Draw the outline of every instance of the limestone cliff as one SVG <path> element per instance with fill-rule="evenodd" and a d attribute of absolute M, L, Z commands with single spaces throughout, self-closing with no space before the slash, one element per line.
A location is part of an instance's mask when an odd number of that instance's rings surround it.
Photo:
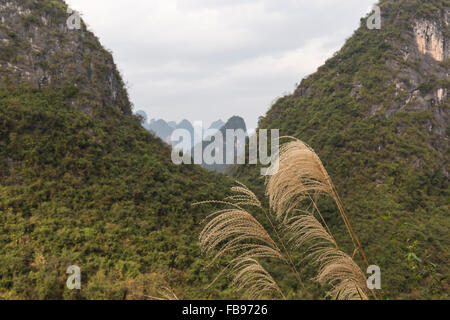
<path fill-rule="evenodd" d="M 450 48 L 449 50 L 450 43 L 445 31 L 448 27 L 449 23 L 449 15 L 450 11 L 443 12 L 443 16 L 441 20 L 432 20 L 424 18 L 415 20 L 414 23 L 414 30 L 417 46 L 420 53 L 425 55 L 428 54 L 437 61 L 443 61 L 449 57 Z"/>
<path fill-rule="evenodd" d="M 105 50 L 100 44 L 97 38 L 87 29 L 85 24 L 81 22 L 81 29 L 69 29 L 67 21 L 71 15 L 66 4 L 61 0 L 0 0 L 0 86 L 13 86 L 23 82 L 38 88 L 45 87 L 59 87 L 79 91 L 78 98 L 71 101 L 75 107 L 89 113 L 93 108 L 109 105 L 115 106 L 125 113 L 130 114 L 130 103 L 120 75 L 114 63 L 111 53 Z"/>

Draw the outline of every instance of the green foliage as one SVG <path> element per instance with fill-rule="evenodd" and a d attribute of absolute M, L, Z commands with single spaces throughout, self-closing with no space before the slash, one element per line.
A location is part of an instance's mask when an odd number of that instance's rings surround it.
<path fill-rule="evenodd" d="M 203 290 L 211 280 L 213 272 L 202 271 L 206 263 L 201 259 L 197 241 L 201 221 L 205 216 L 197 208 L 194 213 L 190 203 L 223 196 L 229 184 L 226 178 L 193 166 L 176 166 L 171 163 L 169 149 L 160 141 L 142 128 L 137 118 L 121 114 L 116 108 L 107 106 L 95 110 L 93 115 L 83 114 L 65 102 L 78 96 L 77 87 L 67 86 L 61 89 L 49 89 L 41 90 L 24 87 L 0 90 L 0 275 L 0 297 L 31 299 L 124 299 L 128 282 L 150 273 L 179 273 L 179 278 L 173 285 L 180 296 L 189 298 L 226 297 L 219 289 Z M 78 293 L 65 289 L 66 269 L 73 264 L 80 266 L 82 271 L 82 290 Z"/>
<path fill-rule="evenodd" d="M 31 14 L 22 17 L 24 26 L 29 27 L 33 25 L 37 26 L 41 26 L 42 24 L 42 23 L 38 16 L 36 16 Z"/>

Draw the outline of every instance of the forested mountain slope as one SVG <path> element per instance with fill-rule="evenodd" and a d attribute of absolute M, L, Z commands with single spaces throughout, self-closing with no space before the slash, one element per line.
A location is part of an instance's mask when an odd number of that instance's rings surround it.
<path fill-rule="evenodd" d="M 202 268 L 207 264 L 201 260 L 197 242 L 200 223 L 204 217 L 202 209 L 191 207 L 192 202 L 222 197 L 229 183 L 226 178 L 194 166 L 176 166 L 172 164 L 168 146 L 141 127 L 139 118 L 134 116 L 121 78 L 108 51 L 103 49 L 96 37 L 82 25 L 81 30 L 68 30 L 66 23 L 68 16 L 64 1 L 46 0 L 0 0 L 0 51 L 0 298 L 45 299 L 78 298 L 140 299 L 156 293 L 153 289 L 163 282 L 164 273 L 180 298 L 221 297 L 228 293 L 205 289 L 211 278 Z M 69 291 L 66 287 L 66 268 L 78 264 L 82 273 L 82 290 Z"/>
<path fill-rule="evenodd" d="M 450 2 L 446 0 L 421 1 L 417 0 L 380 1 L 382 16 L 382 28 L 369 30 L 366 25 L 366 19 L 362 19 L 360 27 L 338 52 L 313 74 L 303 80 L 294 93 L 280 98 L 260 121 L 259 128 L 280 129 L 281 136 L 293 136 L 306 142 L 318 153 L 332 177 L 372 263 L 381 267 L 383 292 L 390 298 L 448 298 L 449 254 L 450 250 L 449 171 L 449 103 L 448 99 L 450 58 Z M 235 167 L 234 175 L 249 185 L 257 186 L 262 194 L 263 181 L 259 178 L 259 170 L 251 166 Z M 322 207 L 332 225 L 337 223 L 336 209 L 327 202 L 322 202 Z"/>

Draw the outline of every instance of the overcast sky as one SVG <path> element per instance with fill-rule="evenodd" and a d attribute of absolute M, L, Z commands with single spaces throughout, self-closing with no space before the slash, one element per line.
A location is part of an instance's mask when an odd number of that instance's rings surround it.
<path fill-rule="evenodd" d="M 113 0 L 66 0 L 73 9 L 81 12 L 84 20 L 106 48 L 112 50 L 119 69 L 129 87 L 129 93 L 136 110 L 143 110 L 152 118 L 179 121 L 185 118 L 192 121 L 205 121 L 205 126 L 218 119 L 226 120 L 235 114 L 244 117 L 249 128 L 255 128 L 259 116 L 264 115 L 276 98 L 294 90 L 296 84 L 304 77 L 313 72 L 341 47 L 346 39 L 350 37 L 375 0 Z"/>

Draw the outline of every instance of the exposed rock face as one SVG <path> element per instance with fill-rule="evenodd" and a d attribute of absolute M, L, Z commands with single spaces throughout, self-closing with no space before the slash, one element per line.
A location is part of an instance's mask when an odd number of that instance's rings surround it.
<path fill-rule="evenodd" d="M 414 31 L 417 44 L 419 52 L 423 54 L 428 54 L 438 61 L 443 61 L 449 57 L 449 44 L 446 40 L 443 31 L 443 27 L 437 22 L 429 20 L 422 19 L 422 20 L 415 21 Z"/>
<path fill-rule="evenodd" d="M 445 88 L 439 88 L 437 91 L 436 95 L 437 97 L 437 101 L 439 104 L 444 103 L 447 99 L 447 89 Z"/>
<path fill-rule="evenodd" d="M 72 15 L 67 12 L 67 5 L 61 0 L 0 0 L 0 86 L 8 86 L 26 83 L 38 88 L 49 86 L 58 87 L 77 87 L 82 97 L 73 102 L 74 107 L 88 113 L 94 108 L 106 105 L 116 106 L 124 113 L 131 113 L 130 103 L 120 75 L 116 68 L 111 54 L 102 47 L 97 39 L 86 27 L 82 22 L 79 30 L 68 30 L 67 19 Z"/>
<path fill-rule="evenodd" d="M 450 75 L 447 61 L 450 57 L 449 20 L 450 10 L 443 10 L 440 14 L 440 18 L 423 17 L 412 20 L 409 24 L 409 29 L 405 29 L 403 33 L 405 37 L 407 45 L 403 46 L 395 41 L 391 42 L 392 47 L 403 54 L 402 58 L 391 59 L 385 64 L 393 72 L 391 81 L 395 86 L 395 96 L 391 101 L 399 101 L 387 107 L 385 115 L 390 117 L 401 111 L 423 112 L 431 111 L 437 124 L 429 129 L 442 137 L 442 144 L 436 147 L 442 152 L 447 146 L 447 127 L 450 120 L 448 110 L 448 88 Z M 371 116 L 375 114 L 373 110 L 380 110 L 376 106 L 372 106 Z"/>

